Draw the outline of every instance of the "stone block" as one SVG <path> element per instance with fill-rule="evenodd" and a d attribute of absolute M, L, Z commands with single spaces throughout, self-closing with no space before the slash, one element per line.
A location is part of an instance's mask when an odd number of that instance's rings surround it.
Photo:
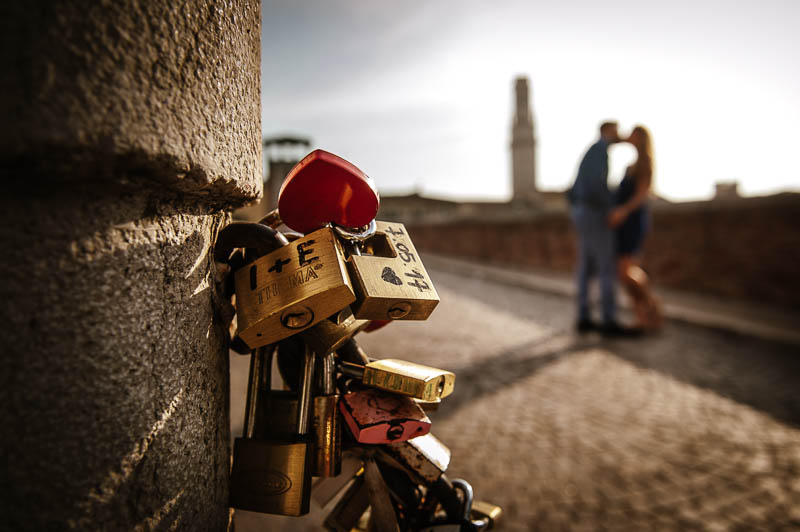
<path fill-rule="evenodd" d="M 0 111 L 5 123 L 0 134 L 0 161 L 6 183 L 20 177 L 22 186 L 29 186 L 32 172 L 40 177 L 33 184 L 43 188 L 55 181 L 112 181 L 127 185 L 149 186 L 152 179 L 178 192 L 192 194 L 208 203 L 227 207 L 240 205 L 259 197 L 262 190 L 260 108 L 260 5 L 254 1 L 219 2 L 212 0 L 184 3 L 161 0 L 152 1 L 54 2 L 36 0 L 25 3 L 4 3 L 0 67 L 4 74 Z"/>

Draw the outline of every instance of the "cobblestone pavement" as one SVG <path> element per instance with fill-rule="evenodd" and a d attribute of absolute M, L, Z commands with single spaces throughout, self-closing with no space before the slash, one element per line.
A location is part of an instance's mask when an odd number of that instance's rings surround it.
<path fill-rule="evenodd" d="M 359 342 L 374 358 L 399 357 L 456 371 L 456 390 L 432 416 L 434 432 L 454 453 L 447 476 L 465 478 L 474 486 L 476 497 L 502 505 L 505 512 L 501 530 L 800 530 L 800 355 L 795 348 L 688 325 L 668 324 L 660 335 L 645 338 L 608 341 L 594 335 L 579 337 L 572 333 L 572 302 L 566 299 L 437 271 L 430 272 L 443 301 L 427 323 L 395 323 L 378 332 L 359 335 Z M 237 517 L 237 530 L 317 530 L 328 509 L 315 509 L 303 519 L 269 517 L 241 512 Z M 246 368 L 246 357 L 240 357 L 232 374 L 235 389 Z"/>

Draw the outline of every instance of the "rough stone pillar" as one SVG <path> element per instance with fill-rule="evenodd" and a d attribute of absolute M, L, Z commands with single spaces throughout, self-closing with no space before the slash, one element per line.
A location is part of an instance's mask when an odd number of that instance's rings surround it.
<path fill-rule="evenodd" d="M 5 2 L 1 8 L 0 161 L 2 260 L 0 264 L 0 516 L 1 530 L 225 530 L 228 521 L 227 486 L 229 463 L 228 370 L 223 328 L 216 310 L 211 245 L 229 210 L 257 197 L 261 191 L 260 120 L 260 5 L 242 0 L 53 2 Z"/>

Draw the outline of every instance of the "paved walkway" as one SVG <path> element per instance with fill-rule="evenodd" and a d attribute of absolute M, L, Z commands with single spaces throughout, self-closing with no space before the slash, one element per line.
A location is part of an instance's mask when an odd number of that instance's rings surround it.
<path fill-rule="evenodd" d="M 751 302 L 729 300 L 657 287 L 656 291 L 664 304 L 664 313 L 670 319 L 729 331 L 765 339 L 794 344 L 800 347 L 800 313 Z M 575 284 L 572 276 L 564 273 L 513 269 L 477 263 L 449 257 L 427 254 L 425 266 L 469 277 L 483 279 L 524 289 L 571 297 L 575 295 Z M 627 308 L 627 298 L 620 292 L 618 299 L 624 308 Z"/>
<path fill-rule="evenodd" d="M 466 478 L 475 488 L 476 497 L 503 505 L 506 514 L 502 530 L 800 530 L 800 355 L 788 335 L 776 343 L 731 327 L 710 328 L 672 319 L 659 335 L 633 340 L 606 340 L 595 334 L 579 337 L 572 332 L 573 301 L 556 290 L 531 289 L 530 285 L 491 275 L 485 270 L 434 259 L 425 259 L 442 301 L 429 321 L 394 323 L 378 332 L 359 335 L 359 342 L 374 358 L 397 357 L 450 369 L 457 375 L 455 392 L 432 417 L 434 433 L 453 450 L 449 476 Z M 315 507 L 311 515 L 298 520 L 241 513 L 237 530 L 317 530 L 326 511 Z M 244 393 L 236 389 L 248 357 L 239 357 L 232 368 L 233 400 Z"/>

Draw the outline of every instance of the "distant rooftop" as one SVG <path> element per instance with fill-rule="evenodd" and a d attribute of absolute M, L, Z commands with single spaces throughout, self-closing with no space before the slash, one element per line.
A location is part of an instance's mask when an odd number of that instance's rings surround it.
<path fill-rule="evenodd" d="M 308 137 L 285 135 L 269 137 L 263 139 L 263 147 L 278 146 L 290 146 L 301 145 L 306 147 L 310 147 L 312 141 Z"/>

